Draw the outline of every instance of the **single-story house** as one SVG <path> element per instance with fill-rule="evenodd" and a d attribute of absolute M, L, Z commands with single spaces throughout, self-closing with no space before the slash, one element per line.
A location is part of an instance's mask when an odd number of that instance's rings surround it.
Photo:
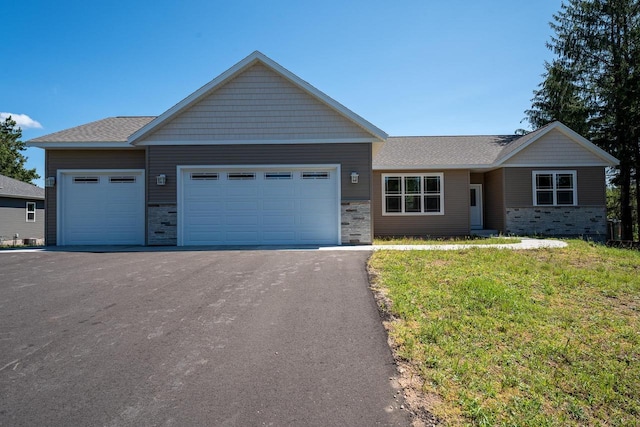
<path fill-rule="evenodd" d="M 525 136 L 392 137 L 258 51 L 253 53 L 157 117 L 112 117 L 33 139 L 27 144 L 46 149 L 46 240 L 48 245 L 129 244 L 150 245 L 246 245 L 371 243 L 374 235 L 464 236 L 475 230 L 490 229 L 507 234 L 570 235 L 606 236 L 605 169 L 618 163 L 616 159 L 560 123 L 553 123 Z"/>
<path fill-rule="evenodd" d="M 42 243 L 44 238 L 44 224 L 45 216 L 44 212 L 45 196 L 45 189 L 0 174 L 0 245 L 31 243 Z"/>

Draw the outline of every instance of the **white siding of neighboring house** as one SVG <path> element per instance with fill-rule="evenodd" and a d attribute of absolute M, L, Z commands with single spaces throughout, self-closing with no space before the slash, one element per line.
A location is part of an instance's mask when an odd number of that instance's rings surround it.
<path fill-rule="evenodd" d="M 558 130 L 552 130 L 503 164 L 506 166 L 513 165 L 546 165 L 544 167 L 582 165 L 603 164 L 603 160 L 568 137 Z"/>
<path fill-rule="evenodd" d="M 371 138 L 371 134 L 338 113 L 262 64 L 257 64 L 244 71 L 142 140 L 144 142 L 168 141 L 185 142 L 191 141 L 242 140 L 306 140 L 360 138 Z"/>

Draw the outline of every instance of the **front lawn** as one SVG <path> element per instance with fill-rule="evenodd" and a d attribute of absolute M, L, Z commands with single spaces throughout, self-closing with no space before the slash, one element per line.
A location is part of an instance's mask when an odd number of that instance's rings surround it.
<path fill-rule="evenodd" d="M 403 364 L 419 390 L 420 401 L 447 425 L 483 425 L 544 426 L 585 425 L 639 425 L 640 419 L 640 252 L 608 248 L 573 240 L 567 248 L 520 251 L 489 249 L 471 249 L 456 251 L 379 251 L 373 254 L 369 264 L 380 303 L 394 318 L 386 323 L 396 356 Z"/>

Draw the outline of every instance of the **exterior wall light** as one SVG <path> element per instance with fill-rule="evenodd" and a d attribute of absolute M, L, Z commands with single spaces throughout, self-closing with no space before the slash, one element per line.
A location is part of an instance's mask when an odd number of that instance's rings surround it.
<path fill-rule="evenodd" d="M 55 177 L 47 177 L 45 180 L 45 187 L 54 187 L 55 185 Z"/>
<path fill-rule="evenodd" d="M 351 183 L 353 184 L 357 184 L 359 179 L 359 175 L 358 173 L 354 171 L 355 172 L 351 172 L 350 177 L 351 175 Z"/>
<path fill-rule="evenodd" d="M 156 177 L 156 182 L 158 186 L 164 186 L 166 183 L 166 176 L 165 174 L 161 174 Z"/>

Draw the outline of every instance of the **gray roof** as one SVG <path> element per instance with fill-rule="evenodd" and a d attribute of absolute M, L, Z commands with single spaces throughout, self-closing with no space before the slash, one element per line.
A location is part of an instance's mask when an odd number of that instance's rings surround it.
<path fill-rule="evenodd" d="M 505 154 L 505 150 L 511 150 L 511 146 L 521 139 L 529 136 L 530 134 L 523 136 L 512 135 L 496 136 L 430 136 L 408 137 L 390 137 L 383 145 L 373 160 L 373 169 L 389 169 L 398 168 L 407 169 L 412 167 L 423 168 L 430 166 L 439 167 L 485 167 L 494 163 Z"/>
<path fill-rule="evenodd" d="M 43 200 L 44 196 L 45 190 L 32 184 L 26 183 L 0 174 L 0 197 L 22 198 Z"/>
<path fill-rule="evenodd" d="M 137 116 L 121 117 L 111 117 L 61 131 L 46 135 L 30 140 L 29 143 L 52 142 L 126 142 L 129 136 L 153 120 L 156 116 Z"/>

